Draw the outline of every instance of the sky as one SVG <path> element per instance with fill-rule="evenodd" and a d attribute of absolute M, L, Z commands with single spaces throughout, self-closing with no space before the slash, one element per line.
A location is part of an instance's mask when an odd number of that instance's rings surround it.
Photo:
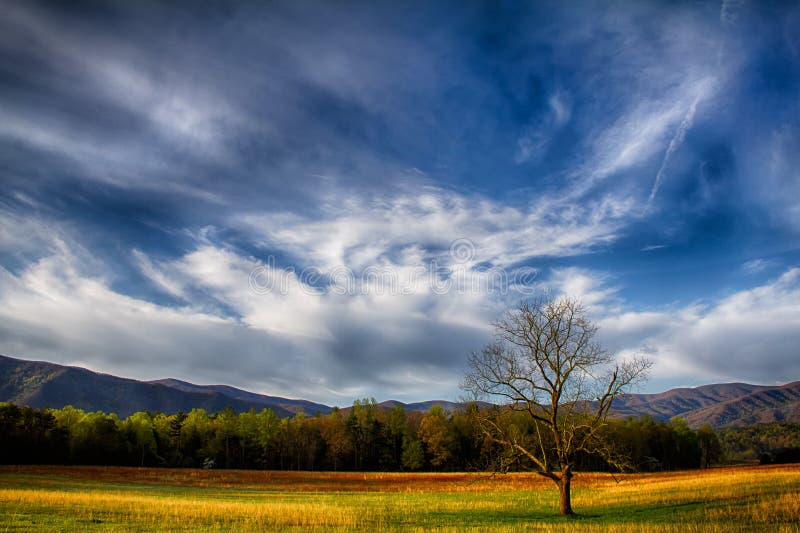
<path fill-rule="evenodd" d="M 45 2 L 4 0 L 0 31 L 0 353 L 147 380 L 171 377 L 203 384 L 221 383 L 273 395 L 348 406 L 357 398 L 410 401 L 459 398 L 468 354 L 493 340 L 491 322 L 524 299 L 547 293 L 579 298 L 597 325 L 600 344 L 621 358 L 642 354 L 655 363 L 643 392 L 721 382 L 776 384 L 800 379 L 800 6 L 790 2 L 318 2 Z"/>

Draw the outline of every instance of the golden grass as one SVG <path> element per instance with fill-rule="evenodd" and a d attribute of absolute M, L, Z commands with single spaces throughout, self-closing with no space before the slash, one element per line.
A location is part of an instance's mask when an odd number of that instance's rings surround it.
<path fill-rule="evenodd" d="M 334 526 L 354 528 L 357 524 L 357 515 L 353 510 L 329 503 L 271 501 L 267 499 L 237 502 L 202 498 L 164 497 L 142 494 L 131 494 L 127 491 L 94 493 L 80 492 L 74 493 L 55 490 L 21 489 L 0 489 L 0 501 L 22 508 L 43 508 L 54 514 L 68 514 L 77 521 L 83 520 L 90 523 L 102 523 L 118 516 L 133 524 L 159 529 L 163 526 L 182 528 L 187 525 L 210 524 L 216 523 L 221 527 L 236 525 L 248 529 L 259 529 L 288 526 L 301 527 Z"/>
<path fill-rule="evenodd" d="M 800 531 L 800 465 L 786 466 L 726 468 L 698 471 L 618 476 L 603 474 L 578 474 L 574 480 L 573 505 L 579 516 L 573 520 L 556 517 L 557 493 L 550 481 L 532 474 L 420 474 L 263 472 L 81 467 L 0 467 L 0 531 L 40 530 L 61 531 L 91 530 L 102 531 L 364 531 L 538 531 L 655 532 Z"/>
<path fill-rule="evenodd" d="M 161 486 L 209 487 L 220 488 L 254 488 L 266 490 L 361 492 L 402 492 L 508 490 L 526 490 L 551 486 L 552 482 L 538 475 L 530 473 L 497 474 L 487 473 L 439 473 L 319 472 L 234 470 L 216 470 L 120 467 L 75 466 L 25 466 L 0 466 L 0 475 L 11 474 L 68 478 L 74 481 L 149 484 Z M 611 479 L 606 474 L 580 474 L 582 480 L 591 483 Z"/>

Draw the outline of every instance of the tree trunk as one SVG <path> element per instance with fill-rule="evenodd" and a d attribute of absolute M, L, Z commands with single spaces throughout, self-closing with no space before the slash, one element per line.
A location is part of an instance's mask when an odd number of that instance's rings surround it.
<path fill-rule="evenodd" d="M 571 505 L 570 489 L 572 473 L 570 467 L 566 467 L 562 469 L 562 475 L 559 483 L 560 501 L 560 506 L 559 515 L 574 515 Z"/>

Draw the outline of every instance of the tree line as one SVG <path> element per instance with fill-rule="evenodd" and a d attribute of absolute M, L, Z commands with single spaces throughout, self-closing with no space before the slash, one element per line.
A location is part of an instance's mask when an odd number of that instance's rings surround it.
<path fill-rule="evenodd" d="M 122 420 L 114 414 L 87 412 L 68 406 L 61 409 L 38 409 L 0 402 L 0 462 L 8 464 L 76 464 L 335 471 L 505 471 L 528 470 L 533 466 L 487 437 L 479 426 L 487 417 L 520 435 L 532 435 L 536 430 L 530 418 L 512 410 L 491 407 L 479 410 L 475 404 L 451 413 L 436 405 L 426 412 L 406 411 L 400 406 L 384 410 L 372 400 L 358 400 L 351 408 L 313 416 L 300 413 L 290 418 L 280 418 L 270 409 L 238 413 L 230 409 L 211 414 L 201 409 L 172 414 L 137 412 Z M 644 471 L 696 468 L 712 465 L 724 459 L 726 452 L 737 457 L 747 437 L 735 438 L 735 430 L 724 430 L 722 441 L 709 426 L 692 431 L 681 418 L 665 423 L 646 417 L 623 420 L 609 419 L 605 428 L 608 440 L 627 453 L 636 469 Z M 614 469 L 599 455 L 582 454 L 578 459 L 580 469 L 601 471 Z M 755 454 L 764 452 L 763 445 Z"/>
<path fill-rule="evenodd" d="M 725 428 L 719 432 L 719 438 L 728 460 L 739 462 L 753 462 L 757 461 L 763 464 L 779 463 L 800 462 L 800 423 L 780 422 L 773 423 L 762 423 L 741 427 Z"/>

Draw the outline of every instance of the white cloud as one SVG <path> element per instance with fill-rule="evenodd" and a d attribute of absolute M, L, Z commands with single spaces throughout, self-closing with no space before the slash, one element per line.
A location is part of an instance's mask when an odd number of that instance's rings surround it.
<path fill-rule="evenodd" d="M 765 382 L 790 381 L 800 375 L 800 363 L 796 348 L 800 342 L 800 316 L 798 304 L 800 300 L 800 269 L 792 268 L 767 284 L 737 292 L 713 304 L 688 306 L 655 311 L 631 311 L 608 315 L 600 321 L 602 339 L 609 347 L 621 353 L 643 352 L 657 362 L 653 372 L 661 378 L 700 379 L 704 381 L 756 381 Z"/>
<path fill-rule="evenodd" d="M 232 308 L 241 318 L 242 323 L 250 327 L 294 336 L 325 340 L 333 340 L 323 315 L 324 301 L 300 281 L 295 274 L 286 273 L 281 280 L 274 279 L 276 287 L 284 285 L 282 293 L 277 290 L 262 294 L 255 293 L 249 284 L 250 274 L 258 266 L 266 267 L 265 275 L 277 278 L 282 273 L 273 271 L 266 265 L 261 265 L 253 259 L 245 258 L 226 250 L 209 246 L 204 246 L 182 257 L 171 265 L 171 271 L 182 278 L 185 283 L 204 291 L 223 304 Z"/>
<path fill-rule="evenodd" d="M 618 289 L 607 284 L 608 280 L 607 276 L 585 269 L 573 267 L 553 269 L 550 277 L 547 282 L 549 286 L 558 293 L 579 299 L 581 303 L 592 311 L 595 315 L 607 312 L 607 306 L 614 304 L 617 298 L 616 294 Z"/>
<path fill-rule="evenodd" d="M 44 257 L 17 273 L 0 269 L 0 353 L 87 366 L 96 370 L 143 379 L 174 376 L 199 382 L 222 382 L 271 394 L 298 396 L 347 405 L 356 397 L 373 396 L 411 400 L 423 392 L 432 392 L 430 380 L 441 378 L 436 396 L 453 399 L 465 354 L 488 339 L 488 323 L 503 305 L 483 294 L 463 293 L 435 294 L 423 280 L 410 293 L 398 295 L 374 290 L 356 294 L 316 293 L 292 275 L 221 247 L 204 244 L 174 261 L 156 262 L 139 250 L 132 251 L 133 263 L 158 287 L 186 302 L 180 307 L 162 306 L 112 289 L 113 272 L 100 269 L 72 251 L 69 243 L 63 242 Z M 258 266 L 283 289 L 259 295 L 249 287 L 249 274 Z M 399 268 L 399 276 L 409 276 L 409 271 Z M 416 255 L 409 250 L 409 261 Z"/>
<path fill-rule="evenodd" d="M 38 262 L 16 276 L 5 270 L 0 270 L 0 331 L 0 353 L 31 358 L 40 358 L 59 363 L 85 365 L 95 370 L 142 379 L 152 379 L 172 376 L 208 383 L 228 383 L 270 393 L 330 400 L 330 393 L 326 392 L 325 376 L 333 376 L 334 362 L 325 359 L 325 346 L 311 339 L 248 326 L 239 320 L 210 313 L 190 305 L 179 308 L 169 308 L 118 293 L 104 279 L 86 276 L 75 258 L 68 255 L 54 255 Z M 246 277 L 240 282 L 246 287 Z"/>
<path fill-rule="evenodd" d="M 392 255 L 411 247 L 423 247 L 427 253 L 444 264 L 453 261 L 448 255 L 450 244 L 457 239 L 467 239 L 474 244 L 474 256 L 469 258 L 467 267 L 486 261 L 504 268 L 527 259 L 544 256 L 565 256 L 585 252 L 594 246 L 613 241 L 634 206 L 633 199 L 605 197 L 585 204 L 567 204 L 556 198 L 543 197 L 530 204 L 527 209 L 511 207 L 480 197 L 466 197 L 446 190 L 430 188 L 381 198 L 354 195 L 346 196 L 336 195 L 318 201 L 326 208 L 314 219 L 286 213 L 275 215 L 247 214 L 236 217 L 234 224 L 245 228 L 265 245 L 292 253 L 303 266 L 314 266 L 326 272 L 339 265 L 359 269 L 371 264 L 399 260 Z"/>

